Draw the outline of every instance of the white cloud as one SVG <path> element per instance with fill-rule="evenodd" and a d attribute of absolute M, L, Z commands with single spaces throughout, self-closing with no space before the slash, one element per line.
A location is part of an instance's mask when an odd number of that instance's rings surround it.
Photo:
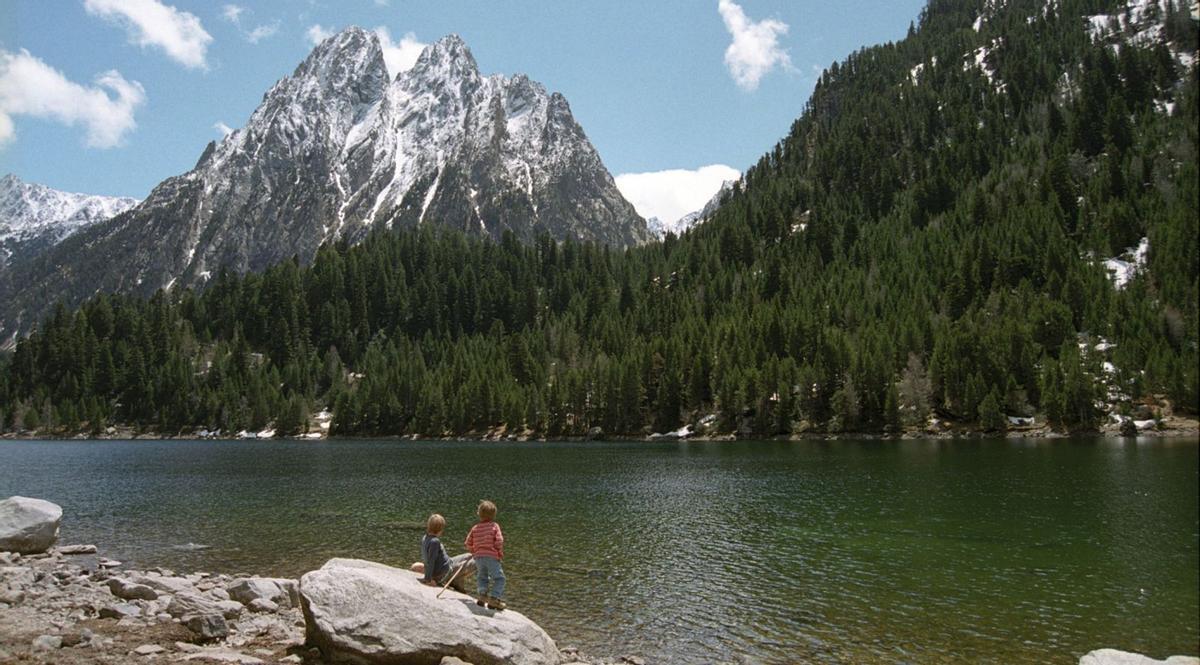
<path fill-rule="evenodd" d="M 279 30 L 279 23 L 260 25 L 249 31 L 244 33 L 244 36 L 250 43 L 255 44 L 261 40 L 271 37 Z"/>
<path fill-rule="evenodd" d="M 334 34 L 333 30 L 325 27 L 319 24 L 314 24 L 307 29 L 305 34 L 308 41 L 314 46 L 320 43 Z"/>
<path fill-rule="evenodd" d="M 393 78 L 399 73 L 411 69 L 427 45 L 419 41 L 413 32 L 409 32 L 403 35 L 398 43 L 392 41 L 389 31 L 386 27 L 380 26 L 373 31 L 378 35 L 383 51 L 384 58 L 389 74 Z"/>
<path fill-rule="evenodd" d="M 189 68 L 207 69 L 206 56 L 207 46 L 213 39 L 204 29 L 199 19 L 193 14 L 178 10 L 157 0 L 85 0 L 85 7 L 88 12 L 124 26 L 132 42 L 142 46 L 155 46 L 164 50 L 169 57 Z"/>
<path fill-rule="evenodd" d="M 244 7 L 232 4 L 225 4 L 222 9 L 222 16 L 228 21 L 235 24 L 239 24 L 241 15 L 246 11 Z"/>
<path fill-rule="evenodd" d="M 13 115 L 26 115 L 54 120 L 70 126 L 81 124 L 87 128 L 86 143 L 89 147 L 108 148 L 120 145 L 126 135 L 136 127 L 134 110 L 145 102 L 145 91 L 139 82 L 126 80 L 118 71 L 111 70 L 96 76 L 95 85 L 85 86 L 71 81 L 58 71 L 24 49 L 14 54 L 0 49 L 0 145 L 14 138 Z"/>
<path fill-rule="evenodd" d="M 235 131 L 234 128 L 227 125 L 223 122 L 217 121 L 219 122 L 214 123 L 213 128 L 217 130 L 224 137 L 229 135 Z"/>
<path fill-rule="evenodd" d="M 243 7 L 232 4 L 226 4 L 222 9 L 222 16 L 236 27 L 246 41 L 252 44 L 256 44 L 260 41 L 276 34 L 279 28 L 279 21 L 270 24 L 259 25 L 248 31 L 242 24 L 242 16 L 248 11 Z"/>
<path fill-rule="evenodd" d="M 719 190 L 726 181 L 735 180 L 742 174 L 736 169 L 722 164 L 714 164 L 693 170 L 677 169 L 654 172 L 621 174 L 615 178 L 617 187 L 624 197 L 633 204 L 638 213 L 647 219 L 655 217 L 664 222 L 672 222 L 687 214 L 700 210 Z"/>
<path fill-rule="evenodd" d="M 758 88 L 760 80 L 776 66 L 792 68 L 789 54 L 778 44 L 779 37 L 787 33 L 790 26 L 780 21 L 768 18 L 755 23 L 747 17 L 741 6 L 731 0 L 718 0 L 718 10 L 733 40 L 725 51 L 725 63 L 737 85 L 748 92 Z"/>

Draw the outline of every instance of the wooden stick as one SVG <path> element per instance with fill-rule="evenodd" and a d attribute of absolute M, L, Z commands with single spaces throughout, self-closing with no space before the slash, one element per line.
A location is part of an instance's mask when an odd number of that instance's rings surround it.
<path fill-rule="evenodd" d="M 442 588 L 437 595 L 436 598 L 440 598 L 449 586 L 473 559 L 473 554 L 460 566 L 458 568 L 447 582 Z"/>

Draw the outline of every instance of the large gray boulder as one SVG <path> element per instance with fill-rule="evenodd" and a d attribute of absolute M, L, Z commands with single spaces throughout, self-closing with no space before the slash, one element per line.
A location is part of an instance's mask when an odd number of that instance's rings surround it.
<path fill-rule="evenodd" d="M 56 542 L 62 515 L 61 507 L 49 501 L 18 496 L 14 496 L 0 502 L 0 551 L 11 551 L 23 554 L 33 554 L 45 552 Z"/>
<path fill-rule="evenodd" d="M 1200 658 L 1185 656 L 1171 656 L 1164 660 L 1159 660 L 1135 653 L 1106 648 L 1092 651 L 1080 658 L 1079 665 L 1200 665 Z"/>
<path fill-rule="evenodd" d="M 256 600 L 266 600 L 285 608 L 299 605 L 299 594 L 296 581 L 291 579 L 251 577 L 236 579 L 227 586 L 226 590 L 232 599 L 247 605 Z"/>
<path fill-rule="evenodd" d="M 439 599 L 439 588 L 422 585 L 416 573 L 362 560 L 332 559 L 318 570 L 307 573 L 300 580 L 300 596 L 305 619 L 308 645 L 318 647 L 326 658 L 334 662 L 428 665 L 437 665 L 444 656 L 454 656 L 477 665 L 558 665 L 561 656 L 553 640 L 534 622 L 512 610 L 497 612 L 476 605 L 471 597 L 449 590 Z"/>

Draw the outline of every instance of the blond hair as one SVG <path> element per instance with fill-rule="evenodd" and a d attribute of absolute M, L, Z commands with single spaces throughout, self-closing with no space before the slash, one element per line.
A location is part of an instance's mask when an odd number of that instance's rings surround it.
<path fill-rule="evenodd" d="M 492 501 L 486 500 L 481 500 L 477 509 L 477 513 L 480 518 L 484 520 L 490 520 L 495 518 L 497 511 L 497 507 Z"/>
<path fill-rule="evenodd" d="M 427 533 L 430 535 L 437 535 L 443 532 L 446 523 L 445 519 L 441 514 L 434 513 L 427 519 Z"/>

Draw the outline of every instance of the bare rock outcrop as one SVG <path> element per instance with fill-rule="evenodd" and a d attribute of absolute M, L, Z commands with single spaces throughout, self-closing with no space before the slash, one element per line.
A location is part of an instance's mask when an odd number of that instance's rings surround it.
<path fill-rule="evenodd" d="M 439 599 L 439 589 L 422 585 L 415 573 L 368 561 L 334 558 L 318 570 L 307 573 L 300 579 L 300 595 L 306 623 L 307 644 L 319 648 L 325 657 L 333 662 L 374 663 L 406 663 L 436 665 L 449 655 L 477 665 L 558 665 L 562 658 L 553 640 L 535 622 L 512 610 L 496 612 L 476 605 L 472 597 L 449 590 Z"/>

